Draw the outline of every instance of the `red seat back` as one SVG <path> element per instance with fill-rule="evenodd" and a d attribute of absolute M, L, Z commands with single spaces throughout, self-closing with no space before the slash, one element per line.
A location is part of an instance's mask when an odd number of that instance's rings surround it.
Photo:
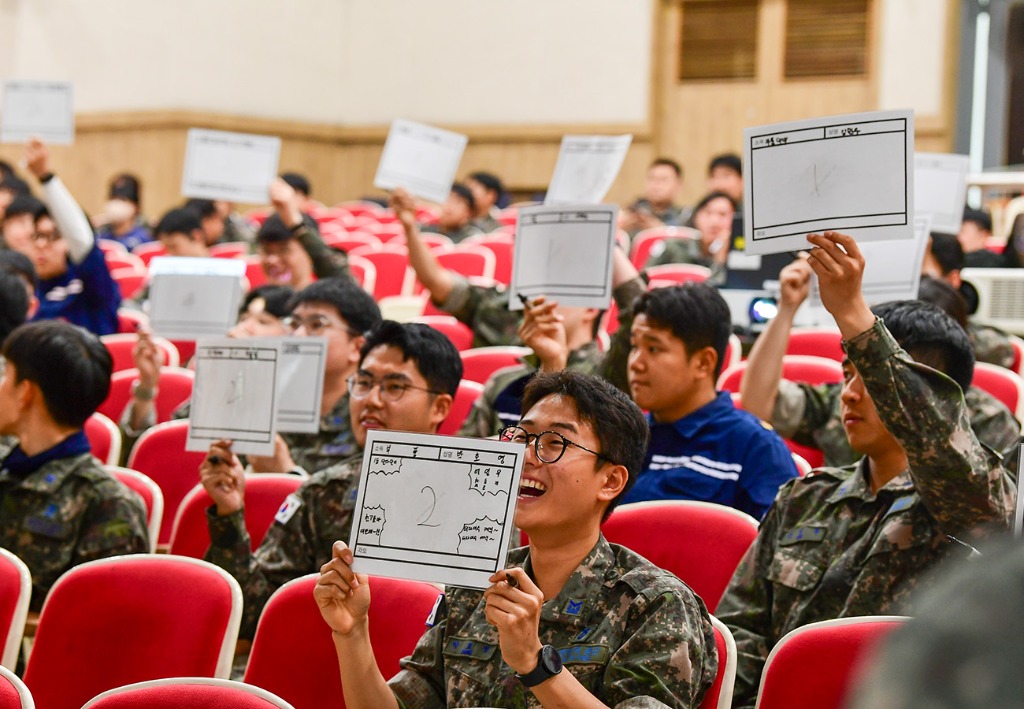
<path fill-rule="evenodd" d="M 113 689 L 106 692 L 90 701 L 84 709 L 179 709 L 183 707 L 216 707 L 220 709 L 291 709 L 288 703 L 263 689 L 235 681 L 211 678 L 193 678 L 189 677 L 147 681 Z"/>
<path fill-rule="evenodd" d="M 109 473 L 123 484 L 141 497 L 146 507 L 147 525 L 150 541 L 150 551 L 155 551 L 160 528 L 163 519 L 164 501 L 162 492 L 157 484 L 147 476 L 137 471 L 124 467 L 109 465 L 105 467 Z"/>
<path fill-rule="evenodd" d="M 520 363 L 520 358 L 533 351 L 526 347 L 504 346 L 474 348 L 460 352 L 463 364 L 463 378 L 484 384 L 491 375 L 500 369 Z"/>
<path fill-rule="evenodd" d="M 811 355 L 835 360 L 841 363 L 846 358 L 841 345 L 842 336 L 838 329 L 832 328 L 794 328 L 790 333 L 789 341 L 786 350 L 786 355 Z"/>
<path fill-rule="evenodd" d="M 459 385 L 450 411 L 448 416 L 438 429 L 438 433 L 445 435 L 453 435 L 457 434 L 476 401 L 482 395 L 484 388 L 483 384 L 469 380 L 462 380 Z"/>
<path fill-rule="evenodd" d="M 29 606 L 30 596 L 32 591 L 30 573 L 26 565 L 14 553 L 0 547 L 0 665 L 13 670 L 16 665 Z"/>
<path fill-rule="evenodd" d="M 101 413 L 96 412 L 87 419 L 84 427 L 84 431 L 90 444 L 91 453 L 104 464 L 117 465 L 121 450 L 121 435 L 120 431 L 110 418 Z"/>
<path fill-rule="evenodd" d="M 417 318 L 417 322 L 427 324 L 446 335 L 459 352 L 472 349 L 474 336 L 472 329 L 452 316 L 448 315 L 424 315 Z"/>
<path fill-rule="evenodd" d="M 405 246 L 396 246 L 385 244 L 379 247 L 366 246 L 354 248 L 351 254 L 363 257 L 374 264 L 376 275 L 376 280 L 373 292 L 374 297 L 377 301 L 385 297 L 398 295 L 402 294 L 407 275 L 409 259 Z"/>
<path fill-rule="evenodd" d="M 995 365 L 983 362 L 976 362 L 972 381 L 972 385 L 985 391 L 1000 401 L 1019 419 L 1024 413 L 1024 380 L 1018 375 L 1008 369 Z"/>
<path fill-rule="evenodd" d="M 718 668 L 712 686 L 708 689 L 698 709 L 727 709 L 731 707 L 731 703 L 735 680 L 737 659 L 735 642 L 731 632 L 721 621 L 713 616 L 711 617 L 718 657 Z"/>
<path fill-rule="evenodd" d="M 19 678 L 10 670 L 5 667 L 0 666 L 0 709 L 30 709 L 35 706 L 29 690 Z"/>
<path fill-rule="evenodd" d="M 173 412 L 183 403 L 190 398 L 194 381 L 194 372 L 180 367 L 161 367 L 157 396 L 155 402 L 157 423 L 169 421 Z M 117 371 L 112 375 L 110 390 L 107 397 L 96 410 L 113 421 L 119 421 L 127 405 L 131 399 L 131 386 L 139 377 L 138 369 L 128 369 L 121 371 Z"/>
<path fill-rule="evenodd" d="M 842 382 L 844 378 L 841 363 L 835 360 L 811 355 L 785 355 L 783 359 L 783 371 L 782 376 L 787 380 L 815 385 Z M 744 361 L 720 374 L 717 385 L 717 389 L 732 392 L 739 392 L 741 380 L 748 362 Z"/>

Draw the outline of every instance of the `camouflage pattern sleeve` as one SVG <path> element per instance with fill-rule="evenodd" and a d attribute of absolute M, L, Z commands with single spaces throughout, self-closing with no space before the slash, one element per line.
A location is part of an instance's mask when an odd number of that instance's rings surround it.
<path fill-rule="evenodd" d="M 1014 349 L 1006 333 L 994 327 L 975 323 L 969 323 L 967 331 L 975 352 L 976 361 L 985 362 L 1012 369 L 1015 359 Z"/>
<path fill-rule="evenodd" d="M 700 240 L 690 238 L 671 238 L 654 245 L 644 267 L 647 268 L 655 266 L 671 264 L 693 264 L 705 266 L 710 266 L 708 259 L 702 257 L 700 250 Z"/>
<path fill-rule="evenodd" d="M 1021 425 L 1003 403 L 987 392 L 977 387 L 971 386 L 963 394 L 970 413 L 970 425 L 980 442 L 995 451 L 1001 451 L 1013 444 L 1020 435 Z"/>
<path fill-rule="evenodd" d="M 779 382 L 778 390 L 769 422 L 778 434 L 783 437 L 792 439 L 799 429 L 804 417 L 807 401 L 807 396 L 803 388 L 797 383 L 782 378 Z"/>
<path fill-rule="evenodd" d="M 1006 475 L 999 459 L 980 445 L 972 430 L 962 392 L 956 383 L 944 374 L 916 362 L 902 350 L 879 319 L 872 328 L 844 343 L 847 353 L 857 370 L 885 425 L 905 449 L 916 490 L 940 529 L 954 536 L 968 534 L 981 523 L 992 522 L 1005 527 L 1014 510 L 1015 487 Z"/>
<path fill-rule="evenodd" d="M 621 284 L 613 290 L 613 294 L 619 315 L 619 326 L 611 338 L 608 350 L 598 372 L 601 376 L 623 391 L 629 393 L 628 377 L 627 373 L 628 359 L 631 348 L 632 307 L 637 298 L 646 291 L 646 283 L 639 277 Z"/>
<path fill-rule="evenodd" d="M 447 595 L 442 597 L 433 615 L 438 621 L 425 632 L 418 642 L 411 655 L 400 661 L 400 670 L 388 683 L 402 709 L 442 709 L 447 706 L 447 694 L 443 650 L 447 624 Z"/>
<path fill-rule="evenodd" d="M 303 227 L 296 232 L 295 237 L 311 259 L 314 273 L 318 279 L 341 276 L 350 276 L 347 257 L 343 252 L 328 247 L 321 238 L 317 224 L 309 215 L 303 215 Z"/>
<path fill-rule="evenodd" d="M 471 328 L 474 333 L 474 347 L 520 345 L 518 330 L 521 318 L 520 312 L 508 310 L 508 295 L 504 290 L 492 287 L 483 287 L 471 284 L 464 276 L 450 271 L 452 282 L 452 290 L 444 302 L 434 304 L 440 309 L 450 314 Z"/>
<path fill-rule="evenodd" d="M 788 388 L 794 386 L 798 388 L 803 399 L 802 414 L 794 430 L 790 435 L 779 433 L 801 444 L 817 448 L 816 438 L 820 431 L 827 426 L 832 418 L 841 393 L 841 384 L 832 384 L 812 385 L 801 383 L 790 383 Z M 780 397 L 784 388 L 780 383 Z M 773 422 L 774 427 L 774 411 Z"/>
<path fill-rule="evenodd" d="M 72 566 L 93 560 L 122 554 L 145 553 L 149 552 L 149 541 L 145 507 L 141 499 L 135 493 L 123 488 L 116 480 L 95 481 L 92 492 L 97 499 L 90 504 L 83 520 Z"/>
<path fill-rule="evenodd" d="M 503 426 L 497 414 L 495 402 L 508 383 L 522 374 L 522 368 L 516 367 L 510 367 L 505 370 L 517 372 L 515 377 L 502 376 L 503 372 L 497 372 L 489 378 L 481 395 L 474 403 L 458 432 L 458 436 L 485 438 L 496 435 Z"/>

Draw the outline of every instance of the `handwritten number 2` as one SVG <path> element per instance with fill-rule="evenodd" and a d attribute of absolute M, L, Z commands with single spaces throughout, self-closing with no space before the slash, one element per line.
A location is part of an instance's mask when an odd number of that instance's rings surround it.
<path fill-rule="evenodd" d="M 429 523 L 436 506 L 436 495 L 431 486 L 425 486 L 421 489 L 421 493 L 428 492 L 431 498 L 429 506 L 421 516 L 416 526 L 433 527 L 439 527 L 441 523 Z"/>

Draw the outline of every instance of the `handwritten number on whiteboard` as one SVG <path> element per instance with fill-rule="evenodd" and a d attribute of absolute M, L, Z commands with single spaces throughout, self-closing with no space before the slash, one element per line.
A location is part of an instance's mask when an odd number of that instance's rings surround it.
<path fill-rule="evenodd" d="M 428 492 L 431 499 L 428 507 L 417 522 L 417 526 L 432 527 L 439 527 L 441 523 L 429 523 L 436 506 L 436 495 L 431 486 L 425 486 L 421 489 L 421 493 Z"/>

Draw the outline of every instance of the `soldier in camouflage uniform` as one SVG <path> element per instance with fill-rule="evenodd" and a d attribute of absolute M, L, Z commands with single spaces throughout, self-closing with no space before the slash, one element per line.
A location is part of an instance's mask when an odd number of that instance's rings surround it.
<path fill-rule="evenodd" d="M 866 455 L 858 465 L 840 469 L 824 468 L 784 486 L 761 526 L 758 537 L 742 561 L 715 613 L 733 632 L 739 653 L 734 706 L 753 706 L 765 658 L 783 634 L 808 623 L 837 617 L 907 613 L 907 600 L 931 565 L 964 549 L 948 537 L 973 540 L 980 536 L 979 526 L 989 524 L 1004 530 L 1012 513 L 1015 489 L 996 456 L 980 445 L 972 433 L 960 388 L 971 380 L 973 365 L 970 346 L 963 330 L 936 306 L 912 300 L 884 305 L 881 315 L 899 337 L 932 344 L 921 356 L 949 374 L 915 361 L 901 349 L 881 318 L 877 320 L 859 293 L 864 261 L 851 237 L 831 232 L 808 237 L 813 245 L 810 262 L 820 281 L 822 302 L 835 318 L 845 340 L 847 380 L 842 394 L 845 425 L 853 446 Z"/>
<path fill-rule="evenodd" d="M 621 392 L 599 378 L 568 370 L 537 375 L 525 390 L 521 425 L 503 431 L 503 438 L 527 444 L 515 523 L 530 535 L 530 546 L 510 553 L 509 567 L 494 574 L 486 591 L 449 587 L 427 624 L 431 625 L 396 676 L 387 683 L 375 666 L 366 627 L 369 579 L 351 573 L 352 553 L 343 542 L 336 542 L 334 559 L 325 568 L 314 592 L 324 617 L 333 630 L 347 706 L 353 708 L 475 706 L 581 706 L 596 699 L 611 707 L 697 707 L 715 676 L 718 661 L 710 619 L 702 602 L 677 578 L 626 549 L 606 542 L 599 526 L 635 480 L 647 445 L 647 425 L 639 409 Z"/>
<path fill-rule="evenodd" d="M 93 456 L 82 426 L 108 392 L 112 362 L 108 352 L 96 337 L 75 326 L 52 320 L 21 326 L 10 335 L 2 348 L 6 364 L 0 387 L 0 435 L 16 437 L 17 446 L 4 448 L 0 473 L 0 545 L 20 557 L 30 569 L 33 586 L 30 608 L 39 610 L 49 590 L 60 575 L 80 563 L 117 555 L 149 551 L 145 506 L 139 497 L 110 476 Z"/>
<path fill-rule="evenodd" d="M 317 570 L 331 559 L 331 545 L 335 539 L 348 539 L 360 476 L 362 452 L 367 429 L 376 428 L 433 433 L 446 418 L 462 373 L 461 359 L 451 342 L 441 333 L 423 324 L 400 324 L 386 320 L 366 337 L 357 371 L 349 381 L 352 429 L 358 448 L 355 456 L 312 475 L 282 506 L 256 553 L 252 553 L 243 511 L 245 479 L 240 461 L 231 453 L 229 441 L 215 443 L 200 468 L 201 481 L 215 503 L 208 511 L 211 544 L 205 558 L 231 573 L 243 588 L 244 606 L 240 637 L 252 638 L 258 617 L 269 596 L 285 582 Z"/>
<path fill-rule="evenodd" d="M 483 230 L 474 224 L 473 220 L 476 213 L 476 202 L 472 191 L 466 186 L 460 183 L 454 183 L 449 195 L 442 207 L 437 224 L 425 225 L 422 230 L 426 232 L 439 233 L 448 237 L 453 243 L 457 244 L 472 236 L 483 234 Z"/>

